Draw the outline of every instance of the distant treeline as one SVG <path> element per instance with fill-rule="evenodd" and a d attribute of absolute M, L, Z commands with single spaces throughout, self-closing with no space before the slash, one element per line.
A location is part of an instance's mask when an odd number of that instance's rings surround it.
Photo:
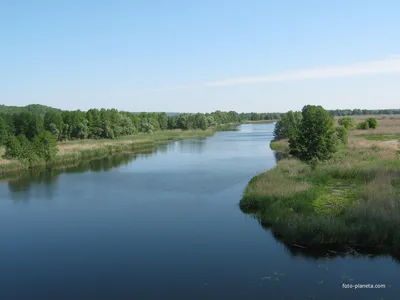
<path fill-rule="evenodd" d="M 383 109 L 377 110 L 357 109 L 338 109 L 334 110 L 328 110 L 329 113 L 334 116 L 342 116 L 363 115 L 381 115 L 390 114 L 388 115 L 400 114 L 400 109 Z"/>
<path fill-rule="evenodd" d="M 34 137 L 45 131 L 51 133 L 58 141 L 78 139 L 110 139 L 142 132 L 149 133 L 160 130 L 172 130 L 177 129 L 188 130 L 199 129 L 203 130 L 223 124 L 244 122 L 248 120 L 279 119 L 280 113 L 271 114 L 245 113 L 240 114 L 233 111 L 227 112 L 217 111 L 212 113 L 182 114 L 169 116 L 165 113 L 140 113 L 136 114 L 112 109 L 91 109 L 86 112 L 82 111 L 66 111 L 58 110 L 47 107 L 34 106 L 30 106 L 23 112 L 19 108 L 14 111 L 7 106 L 6 112 L 0 112 L 0 143 L 4 144 L 9 136 L 23 136 L 32 141 Z"/>

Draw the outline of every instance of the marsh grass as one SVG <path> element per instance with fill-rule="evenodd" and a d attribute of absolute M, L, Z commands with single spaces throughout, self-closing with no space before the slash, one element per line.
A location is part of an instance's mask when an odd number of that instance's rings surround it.
<path fill-rule="evenodd" d="M 320 164 L 313 170 L 303 163 L 295 159 L 291 158 L 280 160 L 276 167 L 252 179 L 246 189 L 240 204 L 241 208 L 252 211 L 261 223 L 271 228 L 275 235 L 288 244 L 295 244 L 307 246 L 336 245 L 348 245 L 373 249 L 377 248 L 392 253 L 400 253 L 400 155 L 392 149 L 383 147 L 379 144 L 385 141 L 377 141 L 376 145 L 361 145 L 353 141 L 347 146 L 341 146 L 331 159 Z"/>

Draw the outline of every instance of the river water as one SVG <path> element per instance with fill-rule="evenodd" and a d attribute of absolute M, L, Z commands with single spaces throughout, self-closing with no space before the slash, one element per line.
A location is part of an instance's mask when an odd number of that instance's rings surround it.
<path fill-rule="evenodd" d="M 335 257 L 311 254 L 300 250 L 290 249 L 276 240 L 268 230 L 262 228 L 256 220 L 240 210 L 238 204 L 248 181 L 255 175 L 275 165 L 275 155 L 269 148 L 273 128 L 272 124 L 240 125 L 238 131 L 217 132 L 212 138 L 180 141 L 160 146 L 153 152 L 134 155 L 127 154 L 89 161 L 73 168 L 36 171 L 10 181 L 0 181 L 0 300 L 64 299 L 277 299 L 400 299 L 400 266 L 392 257 Z M 343 288 L 341 284 L 385 284 L 387 288 L 373 289 Z"/>

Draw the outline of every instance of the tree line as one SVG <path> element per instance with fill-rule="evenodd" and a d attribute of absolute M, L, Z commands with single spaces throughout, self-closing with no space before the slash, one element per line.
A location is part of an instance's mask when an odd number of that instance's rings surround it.
<path fill-rule="evenodd" d="M 206 130 L 207 128 L 229 123 L 236 123 L 248 120 L 262 120 L 268 118 L 279 118 L 280 114 L 268 114 L 244 113 L 240 114 L 234 111 L 226 112 L 218 111 L 211 113 L 204 113 L 190 114 L 184 113 L 177 115 L 169 116 L 165 113 L 140 113 L 136 114 L 112 109 L 90 109 L 87 111 L 69 111 L 47 110 L 43 113 L 25 111 L 16 113 L 0 113 L 0 143 L 4 144 L 7 137 L 24 135 L 29 140 L 31 140 L 40 133 L 44 131 L 50 132 L 58 141 L 72 140 L 77 139 L 111 139 L 139 133 L 149 133 L 161 130 L 172 130 L 176 129 L 189 130 L 199 129 Z"/>
<path fill-rule="evenodd" d="M 78 110 L 74 111 L 60 110 L 38 105 L 31 105 L 22 110 L 17 107 L 7 107 L 6 112 L 0 112 L 0 142 L 6 149 L 4 157 L 10 159 L 16 159 L 29 165 L 34 165 L 41 161 L 50 161 L 54 159 L 57 152 L 57 141 L 93 139 L 110 139 L 142 133 L 149 133 L 166 130 L 194 130 L 198 129 L 203 130 L 225 124 L 232 123 L 238 123 L 249 120 L 261 120 L 269 118 L 279 118 L 281 114 L 275 113 L 264 114 L 254 113 L 244 113 L 216 111 L 211 113 L 198 113 L 194 114 L 184 113 L 169 115 L 165 113 L 134 113 L 109 109 L 90 109 L 86 112 Z"/>
<path fill-rule="evenodd" d="M 328 110 L 329 114 L 333 116 L 344 116 L 365 115 L 378 115 L 387 114 L 389 115 L 400 114 L 400 109 L 378 109 L 374 110 L 360 109 L 338 109 L 334 110 Z"/>

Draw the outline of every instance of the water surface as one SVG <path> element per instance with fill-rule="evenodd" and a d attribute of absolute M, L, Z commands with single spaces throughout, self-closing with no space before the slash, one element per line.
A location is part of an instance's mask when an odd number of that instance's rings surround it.
<path fill-rule="evenodd" d="M 186 140 L 158 147 L 155 152 L 135 155 L 124 154 L 90 161 L 73 168 L 45 170 L 24 175 L 17 179 L 0 182 L 0 299 L 243 299 L 400 299 L 400 267 L 391 257 L 324 257 L 291 250 L 279 242 L 254 219 L 240 211 L 238 204 L 247 182 L 255 175 L 275 165 L 275 154 L 268 148 L 272 136 L 273 124 L 240 125 L 240 130 L 219 132 L 207 139 Z M 357 284 L 386 284 L 386 289 L 342 289 L 342 283 Z"/>

